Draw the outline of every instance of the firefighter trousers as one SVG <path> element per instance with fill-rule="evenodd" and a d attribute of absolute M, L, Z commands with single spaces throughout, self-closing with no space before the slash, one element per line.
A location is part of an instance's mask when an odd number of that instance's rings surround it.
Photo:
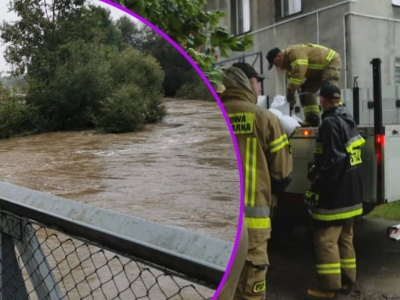
<path fill-rule="evenodd" d="M 350 225 L 316 228 L 314 235 L 314 240 L 316 260 L 316 268 L 317 272 L 318 288 L 325 291 L 339 290 L 342 286 L 342 285 L 355 283 L 356 277 L 356 258 L 353 243 L 353 224 Z"/>
<path fill-rule="evenodd" d="M 320 113 L 319 102 L 315 95 L 320 89 L 323 84 L 329 83 L 337 86 L 339 85 L 340 75 L 342 64 L 339 54 L 336 54 L 331 61 L 322 71 L 314 73 L 312 76 L 308 77 L 302 85 L 299 94 L 300 102 L 303 108 L 304 115 L 305 117 L 305 121 L 309 121 L 313 123 L 320 118 Z"/>
<path fill-rule="evenodd" d="M 271 229 L 269 228 L 258 229 L 254 228 L 248 228 L 249 242 L 249 246 L 246 261 L 242 270 L 238 284 L 235 293 L 234 300 L 264 300 L 266 297 L 266 276 L 269 263 L 267 249 L 268 240 L 271 235 Z"/>
<path fill-rule="evenodd" d="M 240 275 L 246 260 L 248 249 L 248 231 L 245 222 L 243 222 L 239 243 L 235 257 L 228 276 L 220 293 L 216 299 L 221 300 L 232 300 L 234 296 L 237 284 L 239 280 Z"/>

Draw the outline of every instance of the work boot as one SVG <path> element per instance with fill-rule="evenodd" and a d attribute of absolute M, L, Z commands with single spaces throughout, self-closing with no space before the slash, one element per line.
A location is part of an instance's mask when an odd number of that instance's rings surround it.
<path fill-rule="evenodd" d="M 342 286 L 339 291 L 339 293 L 346 295 L 350 295 L 351 294 L 353 289 L 353 285 L 350 283 L 348 284 L 342 284 Z"/>
<path fill-rule="evenodd" d="M 305 300 L 322 300 L 337 299 L 337 295 L 335 291 L 325 291 L 317 289 L 308 289 L 306 295 Z"/>

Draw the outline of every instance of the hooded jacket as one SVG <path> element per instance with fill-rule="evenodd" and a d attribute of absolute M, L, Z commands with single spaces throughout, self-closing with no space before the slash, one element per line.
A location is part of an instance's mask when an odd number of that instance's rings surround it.
<path fill-rule="evenodd" d="M 312 209 L 312 216 L 315 221 L 321 225 L 343 225 L 352 221 L 354 217 L 362 214 L 363 189 L 360 174 L 360 168 L 362 164 L 361 147 L 365 144 L 365 140 L 359 133 L 356 124 L 351 116 L 343 106 L 336 106 L 330 108 L 323 113 L 322 118 L 323 121 L 320 127 L 314 151 L 315 165 L 317 176 L 306 196 L 312 196 L 316 198 L 316 204 Z"/>
<path fill-rule="evenodd" d="M 285 188 L 290 181 L 292 169 L 292 157 L 288 138 L 277 116 L 260 106 L 256 105 L 256 99 L 252 91 L 249 80 L 241 69 L 234 67 L 224 70 L 224 78 L 223 83 L 226 89 L 222 95 L 221 100 L 228 115 L 239 148 L 244 181 L 245 219 L 248 230 L 270 228 L 270 221 L 269 217 L 272 200 L 271 193 L 277 193 Z"/>

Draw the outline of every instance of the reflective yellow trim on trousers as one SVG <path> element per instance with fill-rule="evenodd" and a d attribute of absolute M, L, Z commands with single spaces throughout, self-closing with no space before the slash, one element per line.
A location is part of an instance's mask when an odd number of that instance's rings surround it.
<path fill-rule="evenodd" d="M 339 263 L 333 263 L 331 264 L 317 264 L 316 266 L 318 275 L 319 274 L 340 274 L 341 272 L 340 267 L 341 269 L 341 264 Z"/>
<path fill-rule="evenodd" d="M 245 217 L 245 221 L 248 228 L 257 229 L 267 229 L 271 228 L 271 222 L 269 217 L 267 218 L 257 218 Z"/>
<path fill-rule="evenodd" d="M 319 214 L 313 213 L 312 215 L 313 219 L 323 221 L 331 221 L 347 219 L 353 217 L 357 216 L 362 214 L 363 210 L 362 208 L 359 209 L 343 213 L 333 214 L 329 215 L 325 214 Z"/>
<path fill-rule="evenodd" d="M 356 267 L 356 259 L 354 258 L 350 258 L 352 259 L 341 259 L 341 268 L 346 269 L 355 269 Z"/>
<path fill-rule="evenodd" d="M 256 138 L 247 138 L 246 149 L 245 175 L 245 206 L 255 207 L 256 184 L 257 178 L 257 144 L 258 142 Z"/>
<path fill-rule="evenodd" d="M 289 83 L 291 83 L 296 85 L 300 85 L 302 84 L 302 80 L 301 79 L 293 78 L 293 77 L 289 79 Z"/>
<path fill-rule="evenodd" d="M 303 108 L 303 112 L 306 113 L 318 113 L 320 112 L 319 107 L 319 105 L 307 105 L 309 106 L 304 106 Z"/>
<path fill-rule="evenodd" d="M 273 153 L 278 151 L 285 147 L 287 145 L 289 145 L 289 142 L 286 134 L 283 134 L 282 136 L 275 140 L 269 143 L 268 145 L 270 148 L 270 152 Z"/>

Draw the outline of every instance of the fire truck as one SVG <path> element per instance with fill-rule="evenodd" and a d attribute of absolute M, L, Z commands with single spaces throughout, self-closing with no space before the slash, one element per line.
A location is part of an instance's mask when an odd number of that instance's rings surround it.
<path fill-rule="evenodd" d="M 352 114 L 359 127 L 359 131 L 366 141 L 365 145 L 362 149 L 362 166 L 363 194 L 364 214 L 368 213 L 378 205 L 400 200 L 400 85 L 387 86 L 383 87 L 381 83 L 381 60 L 377 57 L 370 61 L 372 68 L 373 87 L 359 88 L 357 76 L 354 77 L 353 88 L 342 90 L 344 104 Z M 278 211 L 285 214 L 285 219 L 303 219 L 302 212 L 304 208 L 304 195 L 310 186 L 307 176 L 308 171 L 313 164 L 315 140 L 318 134 L 318 127 L 300 127 L 292 136 L 290 140 L 294 160 L 292 181 L 284 193 L 277 200 Z M 262 66 L 262 51 L 243 55 L 219 62 L 219 65 L 225 67 L 236 61 L 245 61 L 251 64 L 258 60 Z M 267 95 L 262 88 L 264 95 L 259 97 L 258 104 L 269 110 L 274 95 Z M 303 119 L 302 109 L 298 102 L 291 114 Z"/>
<path fill-rule="evenodd" d="M 366 141 L 366 145 L 362 148 L 362 175 L 364 194 L 364 210 L 367 214 L 377 205 L 400 200 L 400 86 L 392 86 L 382 87 L 381 80 L 381 60 L 377 58 L 371 60 L 373 83 L 373 88 L 359 89 L 357 81 L 357 76 L 355 76 L 352 90 L 343 90 L 342 93 L 345 106 L 349 109 L 359 127 L 359 131 Z M 318 135 L 318 128 L 307 128 L 303 127 L 298 129 L 291 139 L 294 160 L 293 173 L 293 180 L 280 200 L 284 202 L 301 202 L 304 195 L 310 184 L 305 176 L 313 162 L 313 153 L 316 136 Z M 302 114 L 300 106 L 296 106 L 293 112 L 301 118 Z"/>

